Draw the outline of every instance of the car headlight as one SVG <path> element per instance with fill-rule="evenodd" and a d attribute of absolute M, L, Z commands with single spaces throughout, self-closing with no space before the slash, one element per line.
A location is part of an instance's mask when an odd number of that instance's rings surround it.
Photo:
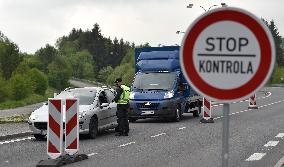
<path fill-rule="evenodd" d="M 134 99 L 135 93 L 133 92 L 131 92 L 129 96 L 129 99 L 132 99 L 130 100 Z"/>
<path fill-rule="evenodd" d="M 35 114 L 31 114 L 29 118 L 29 120 L 36 120 L 38 117 L 39 116 Z"/>
<path fill-rule="evenodd" d="M 164 97 L 165 99 L 169 99 L 174 97 L 174 92 L 173 91 L 169 91 L 165 93 Z"/>

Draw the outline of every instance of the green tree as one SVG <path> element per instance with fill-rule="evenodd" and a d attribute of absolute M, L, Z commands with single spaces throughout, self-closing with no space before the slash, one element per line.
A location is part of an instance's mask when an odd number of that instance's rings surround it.
<path fill-rule="evenodd" d="M 1 102 L 5 101 L 8 97 L 9 93 L 7 87 L 7 81 L 3 80 L 5 79 L 0 75 L 0 102 Z"/>
<path fill-rule="evenodd" d="M 28 75 L 31 81 L 35 93 L 41 95 L 45 95 L 46 89 L 47 91 L 48 84 L 48 80 L 46 75 L 42 72 L 35 68 L 32 69 L 28 71 Z"/>
<path fill-rule="evenodd" d="M 55 59 L 57 54 L 57 50 L 52 46 L 48 44 L 43 48 L 41 48 L 37 51 L 36 51 L 35 55 L 39 57 L 41 64 L 41 70 L 45 72 L 46 74 L 48 71 L 48 65 Z"/>
<path fill-rule="evenodd" d="M 0 68 L 3 75 L 3 76 L 6 80 L 10 78 L 13 72 L 17 67 L 22 60 L 22 57 L 20 57 L 19 52 L 18 46 L 7 39 L 6 41 L 0 41 Z"/>
<path fill-rule="evenodd" d="M 263 19 L 262 19 L 264 22 L 269 28 L 271 32 L 274 39 L 276 52 L 276 63 L 279 65 L 284 66 L 284 55 L 283 50 L 281 46 L 282 46 L 282 38 L 279 33 L 277 26 L 275 24 L 274 20 L 272 20 L 269 22 Z"/>
<path fill-rule="evenodd" d="M 107 83 L 107 81 L 108 77 L 112 74 L 114 70 L 111 66 L 106 66 L 108 67 L 105 67 L 99 71 L 99 75 L 98 78 L 99 80 L 98 81 L 103 83 Z"/>
<path fill-rule="evenodd" d="M 23 76 L 23 75 L 16 74 L 11 77 L 9 81 L 9 85 L 11 90 L 12 99 L 15 100 L 19 100 L 23 99 L 27 97 L 31 94 L 33 89 L 32 86 L 31 82 L 27 76 Z"/>
<path fill-rule="evenodd" d="M 59 56 L 57 56 L 53 62 L 48 66 L 48 78 L 50 86 L 51 86 L 59 90 L 61 90 L 69 86 L 69 79 L 70 79 L 72 74 L 72 70 L 71 66 L 63 57 Z"/>
<path fill-rule="evenodd" d="M 68 59 L 71 64 L 73 71 L 73 76 L 77 78 L 84 78 L 89 79 L 94 78 L 94 74 L 92 62 L 92 57 L 88 50 L 85 50 L 78 52 L 74 55 L 68 57 Z"/>

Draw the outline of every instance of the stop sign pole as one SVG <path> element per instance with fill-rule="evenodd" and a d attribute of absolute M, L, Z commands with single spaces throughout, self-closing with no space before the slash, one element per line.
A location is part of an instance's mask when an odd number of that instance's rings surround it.
<path fill-rule="evenodd" d="M 197 18 L 190 26 L 187 30 L 183 39 L 180 55 L 180 62 L 183 73 L 189 84 L 200 94 L 210 100 L 224 103 L 223 108 L 222 165 L 224 167 L 228 167 L 229 151 L 229 124 L 230 102 L 240 101 L 248 98 L 264 86 L 268 80 L 273 70 L 275 62 L 275 47 L 273 38 L 269 29 L 260 19 L 251 13 L 242 9 L 230 7 L 220 8 L 209 11 Z"/>

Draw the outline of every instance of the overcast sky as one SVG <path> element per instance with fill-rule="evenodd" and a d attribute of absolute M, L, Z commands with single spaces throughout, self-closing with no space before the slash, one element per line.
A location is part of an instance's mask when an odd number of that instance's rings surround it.
<path fill-rule="evenodd" d="M 57 39 L 64 35 L 68 35 L 72 28 L 91 29 L 96 22 L 100 25 L 103 35 L 107 37 L 109 36 L 113 39 L 115 37 L 122 38 L 130 42 L 135 42 L 135 44 L 140 44 L 148 42 L 153 46 L 160 44 L 165 45 L 171 45 L 180 44 L 182 39 L 182 34 L 176 34 L 177 30 L 185 31 L 195 18 L 204 12 L 200 5 L 207 9 L 211 6 L 217 4 L 224 2 L 230 6 L 242 8 L 248 10 L 258 16 L 269 20 L 273 19 L 277 26 L 281 35 L 284 35 L 284 16 L 283 12 L 284 6 L 284 0 L 204 0 L 0 0 L 0 30 L 14 42 L 17 44 L 22 52 L 34 53 L 38 49 L 48 43 L 54 45 Z M 185 8 L 190 3 L 194 4 L 192 9 Z"/>

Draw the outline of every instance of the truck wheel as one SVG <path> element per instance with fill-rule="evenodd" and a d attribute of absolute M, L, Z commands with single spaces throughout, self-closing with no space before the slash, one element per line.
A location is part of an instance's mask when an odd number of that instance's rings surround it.
<path fill-rule="evenodd" d="M 139 119 L 136 118 L 129 118 L 129 122 L 134 123 Z"/>
<path fill-rule="evenodd" d="M 181 120 L 181 111 L 179 107 L 178 106 L 175 112 L 175 116 L 173 117 L 173 121 L 178 122 Z"/>
<path fill-rule="evenodd" d="M 198 110 L 197 111 L 193 111 L 193 117 L 199 117 L 201 113 L 201 106 L 200 102 L 197 102 L 196 105 L 198 108 Z"/>
<path fill-rule="evenodd" d="M 89 134 L 90 138 L 95 139 L 98 133 L 98 121 L 96 117 L 92 117 L 90 121 L 89 128 Z"/>
<path fill-rule="evenodd" d="M 40 141 L 45 139 L 46 135 L 38 134 L 34 134 L 34 136 L 36 140 L 40 140 Z"/>

